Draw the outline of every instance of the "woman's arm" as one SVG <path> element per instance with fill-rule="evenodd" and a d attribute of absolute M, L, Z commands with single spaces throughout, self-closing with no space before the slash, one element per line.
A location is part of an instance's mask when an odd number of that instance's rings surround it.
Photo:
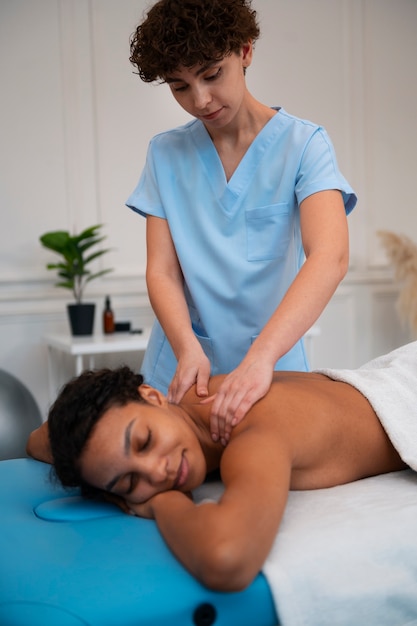
<path fill-rule="evenodd" d="M 204 503 L 196 505 L 184 494 L 177 491 L 171 491 L 159 494 L 143 505 L 132 505 L 131 509 L 139 515 L 154 518 L 163 537 L 174 554 L 197 579 L 209 588 L 222 591 L 239 591 L 248 586 L 260 571 L 274 541 L 286 503 L 289 487 L 291 466 L 286 449 L 277 450 L 276 439 L 272 442 L 270 433 L 257 431 L 253 427 L 235 435 L 223 454 L 221 465 L 222 478 L 226 490 L 218 503 Z"/>
<path fill-rule="evenodd" d="M 302 238 L 306 260 L 281 302 L 259 335 L 238 367 L 228 375 L 219 390 L 212 406 L 211 430 L 226 438 L 230 435 L 231 427 L 239 422 L 253 404 L 267 392 L 271 384 L 273 369 L 276 361 L 290 350 L 294 345 L 316 321 L 329 301 L 346 272 L 348 267 L 349 251 L 348 228 L 342 196 L 338 190 L 330 190 L 314 194 L 305 199 L 300 206 L 300 221 Z"/>
<path fill-rule="evenodd" d="M 206 396 L 208 392 L 207 387 L 210 374 L 210 363 L 193 332 L 184 293 L 183 276 L 172 239 L 167 220 L 151 216 L 147 216 L 147 270 L 146 274 L 149 297 L 154 311 L 170 343 L 178 362 L 177 369 L 169 389 L 168 398 L 170 402 L 178 403 L 189 388 L 196 383 L 197 395 Z"/>
<path fill-rule="evenodd" d="M 44 422 L 41 426 L 30 434 L 26 447 L 27 454 L 37 460 L 52 464 L 53 460 L 50 447 L 48 431 L 48 423 Z"/>

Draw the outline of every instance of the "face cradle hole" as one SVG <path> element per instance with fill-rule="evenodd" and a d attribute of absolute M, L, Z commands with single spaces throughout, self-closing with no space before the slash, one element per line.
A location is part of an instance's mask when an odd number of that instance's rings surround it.
<path fill-rule="evenodd" d="M 212 626 L 215 622 L 217 615 L 216 610 L 212 604 L 208 603 L 203 603 L 196 608 L 193 615 L 193 621 L 196 626 Z"/>

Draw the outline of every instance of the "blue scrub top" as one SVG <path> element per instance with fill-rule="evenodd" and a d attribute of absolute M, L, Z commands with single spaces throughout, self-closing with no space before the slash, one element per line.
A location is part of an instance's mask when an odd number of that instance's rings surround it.
<path fill-rule="evenodd" d="M 204 125 L 198 120 L 155 136 L 150 142 L 146 163 L 138 184 L 125 204 L 142 215 L 151 215 L 167 219 L 185 281 L 185 294 L 194 331 L 211 363 L 212 374 L 228 373 L 242 361 L 252 343 L 276 309 L 305 259 L 302 245 L 299 220 L 299 205 L 310 194 L 335 188 L 342 192 L 347 214 L 355 207 L 356 197 L 351 187 L 339 171 L 333 147 L 325 129 L 290 115 L 281 108 L 269 121 L 254 140 L 231 178 L 227 182 L 220 158 Z M 142 373 L 148 383 L 166 392 L 175 371 L 177 362 L 160 325 L 156 321 L 142 368 Z M 302 339 L 277 362 L 275 369 L 307 371 L 308 366 L 303 344 Z"/>

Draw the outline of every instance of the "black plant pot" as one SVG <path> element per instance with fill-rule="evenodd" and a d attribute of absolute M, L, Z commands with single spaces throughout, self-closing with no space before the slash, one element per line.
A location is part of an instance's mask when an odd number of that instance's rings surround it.
<path fill-rule="evenodd" d="M 82 303 L 80 304 L 68 304 L 67 307 L 71 330 L 72 335 L 77 336 L 85 336 L 92 335 L 94 327 L 95 305 L 94 303 Z"/>

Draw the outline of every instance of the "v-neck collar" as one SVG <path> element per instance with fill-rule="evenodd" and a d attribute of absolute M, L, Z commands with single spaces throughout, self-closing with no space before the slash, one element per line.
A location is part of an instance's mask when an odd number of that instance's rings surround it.
<path fill-rule="evenodd" d="M 198 120 L 191 127 L 195 146 L 210 185 L 216 197 L 222 205 L 225 211 L 231 211 L 237 200 L 250 184 L 256 169 L 260 164 L 265 152 L 274 140 L 281 127 L 278 107 L 277 113 L 267 122 L 254 139 L 243 156 L 230 179 L 227 181 L 222 162 L 213 142 L 207 130 L 202 122 Z"/>

